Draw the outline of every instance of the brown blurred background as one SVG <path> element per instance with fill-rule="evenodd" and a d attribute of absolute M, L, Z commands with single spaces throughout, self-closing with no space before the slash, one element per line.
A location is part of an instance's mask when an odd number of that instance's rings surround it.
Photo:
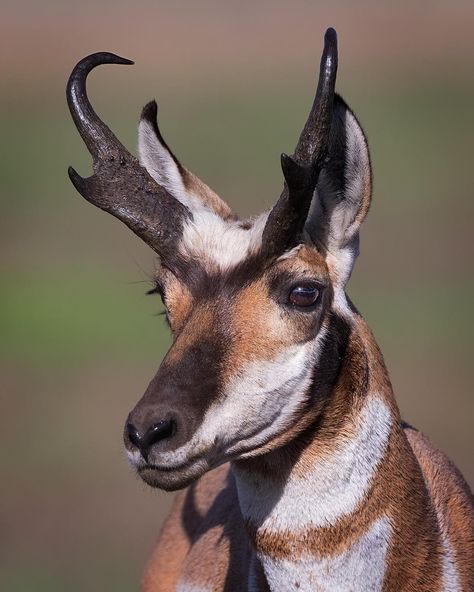
<path fill-rule="evenodd" d="M 2 2 L 0 26 L 0 84 L 1 286 L 0 295 L 2 428 L 1 432 L 0 589 L 12 591 L 123 591 L 135 589 L 171 496 L 145 488 L 127 465 L 120 440 L 124 419 L 152 377 L 169 342 L 157 297 L 145 297 L 153 267 L 153 256 L 126 227 L 83 201 L 67 180 L 68 164 L 87 175 L 91 163 L 67 112 L 63 90 L 70 70 L 78 59 L 93 51 L 108 50 L 136 60 L 135 67 L 103 66 L 90 77 L 89 92 L 98 111 L 131 150 L 136 146 L 136 119 L 145 101 L 158 98 L 162 131 L 179 157 L 243 214 L 257 213 L 277 199 L 281 185 L 279 153 L 292 151 L 312 100 L 324 29 L 331 24 L 339 32 L 340 54 L 338 89 L 357 113 L 369 137 L 375 176 L 374 205 L 362 234 L 362 254 L 348 292 L 370 323 L 383 349 L 404 417 L 424 431 L 453 458 L 474 485 L 471 321 L 474 291 L 472 269 L 474 98 L 474 3 L 466 1 L 372 2 L 246 2 L 89 1 Z"/>

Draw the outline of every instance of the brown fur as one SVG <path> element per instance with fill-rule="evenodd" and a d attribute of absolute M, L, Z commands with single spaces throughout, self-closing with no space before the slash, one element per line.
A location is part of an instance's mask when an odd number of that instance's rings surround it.
<path fill-rule="evenodd" d="M 232 347 L 229 351 L 229 365 L 225 370 L 226 377 L 234 375 L 246 362 L 262 360 L 270 360 L 289 342 L 289 338 L 281 330 L 281 311 L 276 303 L 270 300 L 268 296 L 268 287 L 262 278 L 245 288 L 236 296 L 231 313 L 231 325 L 233 333 Z"/>
<path fill-rule="evenodd" d="M 87 74 L 100 63 L 131 63 L 110 53 L 91 54 L 76 66 L 68 82 L 67 95 L 72 116 L 94 160 L 94 176 L 84 179 L 70 168 L 70 179 L 87 200 L 118 217 L 158 253 L 165 266 L 161 273 L 165 301 L 175 341 L 147 391 L 129 415 L 123 435 L 130 459 L 146 483 L 171 490 L 194 483 L 178 497 L 143 580 L 144 591 L 173 590 L 181 584 L 212 591 L 247 590 L 249 573 L 260 590 L 268 590 L 267 576 L 279 587 L 293 567 L 279 560 L 290 558 L 296 568 L 302 556 L 332 558 L 353 547 L 348 561 L 360 561 L 361 574 L 350 576 L 360 589 L 363 568 L 370 571 L 375 539 L 383 545 L 372 574 L 374 582 L 383 579 L 384 592 L 442 592 L 443 582 L 451 589 L 459 576 L 464 591 L 472 587 L 474 566 L 474 506 L 471 492 L 453 465 L 424 438 L 412 430 L 403 429 L 381 353 L 365 323 L 345 300 L 344 289 L 358 251 L 358 232 L 371 200 L 371 166 L 365 135 L 343 100 L 335 92 L 337 61 L 337 34 L 327 29 L 316 98 L 293 157 L 282 156 L 285 187 L 272 211 L 243 233 L 229 207 L 214 192 L 179 163 L 168 148 L 158 128 L 156 102 L 148 103 L 141 116 L 169 155 L 153 165 L 154 152 L 143 135 L 140 141 L 153 179 L 95 114 L 88 100 L 85 87 Z M 337 481 L 337 487 L 349 484 L 347 500 L 324 491 Z M 368 401 L 379 404 L 384 401 L 362 425 L 358 420 Z M 382 517 L 365 543 L 354 549 L 355 543 Z M 249 363 L 277 360 L 280 366 L 249 367 Z M 289 518 L 302 514 L 300 532 L 295 532 Z M 293 299 L 295 286 L 311 301 Z M 323 476 L 301 483 L 301 476 L 316 475 L 319 467 Z M 340 444 L 343 452 L 324 467 L 323 462 L 335 454 Z M 346 451 L 343 445 L 358 435 L 353 449 Z M 333 574 L 339 581 L 346 576 L 337 565 Z M 198 215 L 203 206 L 218 216 Z M 238 377 L 241 383 L 232 392 L 228 385 Z M 361 449 L 367 439 L 358 467 L 354 456 Z M 211 471 L 228 459 L 234 464 Z M 319 501 L 321 514 L 310 516 Z M 238 480 L 241 510 L 234 477 Z M 182 178 L 176 179 L 175 162 Z"/>
<path fill-rule="evenodd" d="M 456 564 L 460 577 L 463 590 L 471 590 L 474 585 L 474 515 L 473 511 L 474 501 L 472 492 L 459 471 L 443 452 L 439 450 L 420 432 L 410 427 L 406 427 L 405 433 L 418 461 L 440 523 L 441 532 L 448 540 L 455 554 Z"/>
<path fill-rule="evenodd" d="M 149 563 L 142 582 L 142 592 L 168 592 L 175 589 L 179 580 L 191 581 L 197 585 L 207 586 L 209 590 L 246 590 L 246 578 L 240 574 L 247 573 L 250 560 L 250 549 L 240 515 L 233 479 L 227 464 L 205 474 L 199 481 L 177 495 L 171 512 L 160 533 L 160 538 Z"/>
<path fill-rule="evenodd" d="M 310 552 L 327 557 L 337 555 L 355 543 L 367 530 L 372 522 L 383 515 L 389 515 L 395 533 L 391 542 L 389 575 L 385 584 L 385 590 L 404 590 L 403 586 L 409 581 L 409 590 L 431 592 L 438 588 L 441 575 L 440 554 L 441 550 L 438 539 L 436 517 L 430 510 L 430 503 L 418 464 L 411 451 L 400 426 L 397 422 L 392 430 L 387 453 L 370 489 L 356 511 L 349 516 L 338 520 L 336 524 L 328 528 L 312 528 L 302 532 L 293 533 L 286 531 L 278 535 L 259 530 L 258 525 L 249 524 L 248 529 L 250 537 L 258 551 L 272 557 L 287 558 Z M 356 416 L 365 392 L 354 385 L 354 379 L 359 380 L 363 373 L 351 356 L 362 358 L 362 341 L 357 334 L 352 336 L 348 357 L 348 367 L 343 372 L 340 381 L 325 413 L 325 418 L 314 439 L 298 460 L 294 461 L 294 474 L 305 475 L 316 465 L 321 455 L 331 451 L 341 432 L 349 436 L 353 430 L 350 417 Z M 372 366 L 379 388 L 381 380 Z M 383 367 L 378 370 L 381 375 L 385 374 Z M 427 557 L 430 567 L 427 571 Z M 273 474 L 280 472 L 273 470 Z"/>
<path fill-rule="evenodd" d="M 351 430 L 350 417 L 360 405 L 367 389 L 377 388 L 389 404 L 397 420 L 392 429 L 387 452 L 369 491 L 354 513 L 328 528 L 309 529 L 302 533 L 274 535 L 260 530 L 256 524 L 247 524 L 244 528 L 231 471 L 228 465 L 208 473 L 184 493 L 180 493 L 171 517 L 165 526 L 145 578 L 147 592 L 174 590 L 161 579 L 159 565 L 164 563 L 189 576 L 188 582 L 209 586 L 209 590 L 239 590 L 242 581 L 246 584 L 251 562 L 248 541 L 258 550 L 276 557 L 293 557 L 298 553 L 311 551 L 329 556 L 338 554 L 356 541 L 376 519 L 384 514 L 390 516 L 393 531 L 384 586 L 384 592 L 441 592 L 442 564 L 442 531 L 447 533 L 455 551 L 457 564 L 464 591 L 468 591 L 473 580 L 474 518 L 470 490 L 451 463 L 420 434 L 411 429 L 402 428 L 381 355 L 367 326 L 359 317 L 349 343 L 347 365 L 341 375 L 317 435 L 298 454 L 293 468 L 300 474 L 314 466 L 322 450 L 331 450 L 334 439 L 342 431 Z M 240 571 L 233 581 L 235 587 L 226 587 L 225 573 L 231 561 L 240 566 Z M 283 462 L 280 472 L 284 475 L 288 462 L 294 463 L 287 451 L 283 457 L 276 450 L 273 462 Z M 250 460 L 252 471 L 266 469 L 261 459 Z M 190 524 L 188 532 L 176 528 L 176 522 Z M 437 512 L 442 516 L 442 529 L 438 527 Z M 169 540 L 172 535 L 174 544 L 169 549 Z M 174 555 L 171 562 L 166 559 L 168 554 Z M 272 474 L 281 474 L 273 467 Z M 195 563 L 200 557 L 204 563 Z"/>
<path fill-rule="evenodd" d="M 185 330 L 176 333 L 176 337 L 173 346 L 168 353 L 166 357 L 166 364 L 177 364 L 183 356 L 190 348 L 199 344 L 206 336 L 212 328 L 214 324 L 214 315 L 210 306 L 204 305 L 193 309 L 193 313 L 187 321 Z"/>
<path fill-rule="evenodd" d="M 179 333 L 184 325 L 186 320 L 191 312 L 193 303 L 191 293 L 184 283 L 180 282 L 170 271 L 162 267 L 157 274 L 157 280 L 165 288 L 166 300 L 165 302 L 168 313 L 168 319 L 173 333 Z"/>
<path fill-rule="evenodd" d="M 196 194 L 207 207 L 225 220 L 235 220 L 236 216 L 225 202 L 206 184 L 194 174 L 180 165 L 179 165 L 185 187 L 189 192 Z"/>

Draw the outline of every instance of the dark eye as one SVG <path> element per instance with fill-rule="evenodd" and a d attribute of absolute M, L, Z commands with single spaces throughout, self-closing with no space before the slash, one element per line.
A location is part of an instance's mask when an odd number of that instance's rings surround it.
<path fill-rule="evenodd" d="M 319 295 L 319 291 L 316 287 L 308 286 L 295 286 L 289 294 L 289 302 L 293 305 L 299 307 L 309 307 L 315 304 L 318 299 Z"/>

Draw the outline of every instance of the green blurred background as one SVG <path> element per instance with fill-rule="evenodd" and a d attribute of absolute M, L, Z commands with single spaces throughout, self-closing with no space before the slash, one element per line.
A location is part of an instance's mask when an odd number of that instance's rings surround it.
<path fill-rule="evenodd" d="M 154 265 L 152 253 L 120 223 L 81 200 L 65 174 L 69 163 L 86 175 L 91 163 L 67 112 L 63 90 L 70 70 L 78 59 L 94 51 L 109 50 L 136 60 L 135 67 L 102 67 L 90 77 L 89 92 L 98 111 L 132 151 L 136 144 L 136 120 L 145 101 L 158 98 L 162 131 L 179 157 L 245 216 L 271 206 L 281 188 L 279 153 L 292 151 L 313 97 L 323 32 L 330 24 L 338 30 L 340 46 L 339 90 L 357 113 L 369 137 L 375 176 L 374 204 L 362 234 L 362 254 L 348 291 L 375 332 L 384 353 L 404 417 L 424 431 L 451 456 L 474 485 L 471 309 L 474 293 L 472 266 L 474 95 L 474 3 L 465 1 L 378 2 L 229 2 L 29 1 L 2 4 L 0 31 L 1 288 L 0 293 L 2 430 L 1 434 L 0 589 L 12 591 L 134 591 L 171 497 L 141 485 L 127 464 L 121 442 L 123 421 L 152 377 L 169 342 L 157 297 L 145 297 Z"/>

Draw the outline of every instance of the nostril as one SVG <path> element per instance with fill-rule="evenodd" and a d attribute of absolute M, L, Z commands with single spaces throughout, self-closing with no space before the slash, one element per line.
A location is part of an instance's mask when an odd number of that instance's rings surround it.
<path fill-rule="evenodd" d="M 176 422 L 173 420 L 163 420 L 154 424 L 142 435 L 134 425 L 128 422 L 125 427 L 125 430 L 128 438 L 132 445 L 138 448 L 144 460 L 147 461 L 150 448 L 157 443 L 173 436 L 176 431 Z"/>
<path fill-rule="evenodd" d="M 176 426 L 175 422 L 172 420 L 163 420 L 151 426 L 144 435 L 141 441 L 141 447 L 144 449 L 148 449 L 153 445 L 158 442 L 166 439 L 170 437 L 174 434 Z"/>
<path fill-rule="evenodd" d="M 133 424 L 127 422 L 126 427 L 126 432 L 128 437 L 130 441 L 135 447 L 140 448 L 143 444 L 142 439 L 138 431 Z"/>

